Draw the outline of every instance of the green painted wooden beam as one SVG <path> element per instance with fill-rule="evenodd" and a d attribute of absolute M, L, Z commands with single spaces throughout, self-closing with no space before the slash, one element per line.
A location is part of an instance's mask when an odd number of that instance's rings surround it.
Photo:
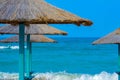
<path fill-rule="evenodd" d="M 25 78 L 24 74 L 25 72 L 25 60 L 24 57 L 25 59 L 24 48 L 24 30 L 25 26 L 24 23 L 20 23 L 19 26 L 19 80 L 24 80 Z"/>
<path fill-rule="evenodd" d="M 32 43 L 30 41 L 30 76 L 32 72 Z"/>
<path fill-rule="evenodd" d="M 118 44 L 118 80 L 120 80 L 120 44 Z"/>
<path fill-rule="evenodd" d="M 30 34 L 28 34 L 27 37 L 27 45 L 26 58 L 26 77 L 29 78 L 30 76 Z"/>
<path fill-rule="evenodd" d="M 32 49 L 30 39 L 30 34 L 28 34 L 27 37 L 27 46 L 26 59 L 26 76 L 29 80 L 31 78 L 32 66 L 32 56 L 31 47 Z"/>

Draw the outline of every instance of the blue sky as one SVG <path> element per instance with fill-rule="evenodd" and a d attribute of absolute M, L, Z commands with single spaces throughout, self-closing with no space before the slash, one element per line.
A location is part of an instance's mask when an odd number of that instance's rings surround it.
<path fill-rule="evenodd" d="M 87 18 L 93 21 L 94 24 L 90 27 L 83 27 L 85 26 L 78 27 L 75 25 L 51 25 L 54 26 L 60 29 L 64 30 L 69 33 L 68 37 L 101 37 L 109 33 L 110 32 L 111 32 L 120 27 L 120 9 L 119 4 L 120 6 L 120 0 L 45 0 L 48 2 L 58 7 L 68 11 L 77 15 L 84 18 Z"/>

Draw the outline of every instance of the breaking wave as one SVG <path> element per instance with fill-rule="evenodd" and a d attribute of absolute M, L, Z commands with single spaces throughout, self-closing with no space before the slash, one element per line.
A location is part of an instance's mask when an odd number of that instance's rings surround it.
<path fill-rule="evenodd" d="M 48 73 L 37 73 L 33 74 L 34 78 L 31 80 L 118 80 L 118 75 L 116 73 L 112 73 L 102 72 L 99 74 L 92 75 L 88 74 L 75 74 L 63 72 L 59 72 L 55 73 L 51 72 L 46 72 Z M 0 80 L 18 80 L 18 73 L 8 73 L 0 72 Z"/>
<path fill-rule="evenodd" d="M 19 49 L 19 46 L 0 46 L 0 49 Z M 26 46 L 25 47 L 26 49 Z"/>

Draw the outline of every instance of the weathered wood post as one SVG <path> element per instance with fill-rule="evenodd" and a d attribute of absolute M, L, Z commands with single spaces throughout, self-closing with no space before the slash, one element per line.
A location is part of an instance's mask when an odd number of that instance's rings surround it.
<path fill-rule="evenodd" d="M 30 34 L 27 35 L 27 41 L 26 39 L 27 43 L 27 47 L 26 60 L 26 73 L 27 71 L 26 75 L 27 79 L 31 80 L 29 79 L 31 79 L 31 74 L 32 70 L 31 72 L 32 66 L 32 59 L 31 46 L 30 38 Z"/>
<path fill-rule="evenodd" d="M 118 80 L 120 80 L 120 44 L 118 44 Z"/>
<path fill-rule="evenodd" d="M 24 80 L 25 78 L 24 74 L 25 76 L 25 60 L 24 47 L 24 30 L 25 26 L 24 23 L 19 23 L 19 80 Z"/>

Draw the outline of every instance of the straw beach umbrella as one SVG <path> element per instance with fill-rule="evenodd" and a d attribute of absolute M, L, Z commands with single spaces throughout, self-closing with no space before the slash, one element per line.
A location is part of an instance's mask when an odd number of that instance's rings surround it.
<path fill-rule="evenodd" d="M 31 35 L 30 40 L 31 43 L 34 42 L 47 43 L 48 42 L 49 44 L 49 42 L 53 43 L 57 41 L 54 40 L 49 38 L 42 35 Z M 15 36 L 5 39 L 0 40 L 0 42 L 5 43 L 10 43 L 19 42 L 19 36 Z M 27 38 L 25 34 L 25 42 L 27 42 Z"/>
<path fill-rule="evenodd" d="M 118 57 L 119 55 L 118 59 L 119 57 L 118 61 L 119 59 L 118 63 L 118 67 L 119 69 L 118 68 L 119 72 L 118 70 L 119 80 L 120 80 L 120 28 L 118 28 L 118 29 L 114 31 L 111 33 L 110 33 L 102 38 L 99 39 L 93 42 L 94 46 L 96 44 L 118 44 Z"/>
<path fill-rule="evenodd" d="M 118 28 L 118 29 L 110 33 L 102 38 L 99 39 L 93 42 L 93 44 L 120 44 L 120 28 Z"/>
<path fill-rule="evenodd" d="M 44 1 L 46 0 L 0 0 L 0 23 L 10 24 L 17 25 L 18 23 L 19 27 L 19 48 L 20 46 L 19 52 L 19 56 L 20 60 L 19 65 L 19 80 L 24 80 L 24 27 L 25 25 L 34 24 L 56 24 L 54 23 L 65 24 L 63 23 L 68 24 L 70 23 L 73 24 L 81 25 L 79 24 L 87 25 L 88 25 L 88 26 L 92 24 L 92 22 L 88 20 L 84 19 L 81 18 L 74 15 L 63 10 L 57 8 L 51 5 L 46 2 Z M 30 40 L 30 38 L 28 35 L 28 40 Z"/>
<path fill-rule="evenodd" d="M 45 24 L 30 24 L 29 26 L 25 26 L 25 34 L 28 35 L 26 34 L 40 35 L 67 35 L 67 32 L 54 28 L 51 26 L 49 26 Z M 0 34 L 19 34 L 19 27 L 17 24 L 16 26 L 10 25 L 6 25 L 8 26 L 4 26 L 0 27 Z"/>
<path fill-rule="evenodd" d="M 88 26 L 92 24 L 92 22 L 86 19 L 83 19 L 66 11 L 63 10 L 51 5 L 52 4 L 48 4 L 45 0 L 34 0 L 36 1 L 32 0 L 1 0 L 0 5 L 0 23 L 1 23 L 18 24 L 22 22 L 25 24 L 47 24 L 45 23 L 51 24 L 55 23 L 56 24 L 60 24 L 62 23 L 67 24 L 71 23 L 79 25 L 81 24 L 86 25 Z"/>

